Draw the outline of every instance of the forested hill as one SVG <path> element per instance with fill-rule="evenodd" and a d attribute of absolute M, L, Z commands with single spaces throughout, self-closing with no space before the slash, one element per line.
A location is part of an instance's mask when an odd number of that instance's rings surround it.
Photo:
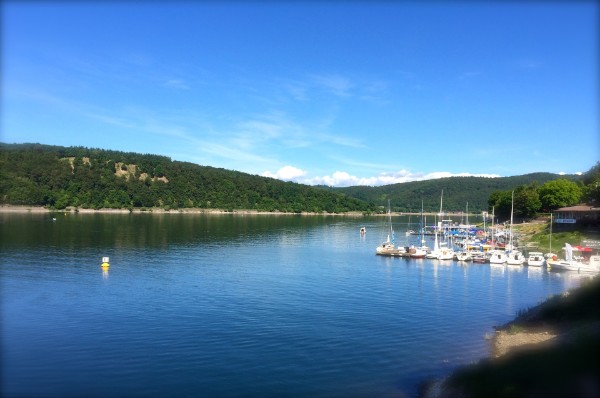
<path fill-rule="evenodd" d="M 484 177 L 452 177 L 430 180 L 409 182 L 375 187 L 358 186 L 343 188 L 328 188 L 335 192 L 340 192 L 352 197 L 368 202 L 373 203 L 380 208 L 386 207 L 389 199 L 393 211 L 400 212 L 420 212 L 422 201 L 425 212 L 438 212 L 440 207 L 440 198 L 443 189 L 443 212 L 453 212 L 466 211 L 467 203 L 469 212 L 479 212 L 488 210 L 488 198 L 492 192 L 510 190 L 523 185 L 537 184 L 541 185 L 547 182 L 561 178 L 576 181 L 582 178 L 576 175 L 561 175 L 549 173 L 533 173 L 519 176 L 492 178 Z"/>
<path fill-rule="evenodd" d="M 80 147 L 65 147 L 34 144 L 0 144 L 0 204 L 48 206 L 59 209 L 70 206 L 95 209 L 104 208 L 142 208 L 159 207 L 169 209 L 185 208 L 242 209 L 265 211 L 304 212 L 325 212 L 332 213 L 374 210 L 365 202 L 349 197 L 343 193 L 259 176 L 172 160 L 168 157 L 144 154 L 129 153 Z"/>
<path fill-rule="evenodd" d="M 563 178 L 578 180 L 580 176 L 563 176 L 547 173 L 537 173 L 504 178 L 455 177 L 374 187 L 359 186 L 343 188 L 315 187 L 206 166 L 172 160 L 168 157 L 79 147 L 66 147 L 35 144 L 0 144 L 0 204 L 47 206 L 60 209 L 70 206 L 95 209 L 104 208 L 142 208 L 159 207 L 167 209 L 198 208 L 233 210 L 242 209 L 263 211 L 339 213 L 353 211 L 368 212 L 385 210 L 389 198 L 393 211 L 408 212 L 420 212 L 422 199 L 425 212 L 435 212 L 439 210 L 441 190 L 444 190 L 444 212 L 466 211 L 467 201 L 469 213 L 488 210 L 488 200 L 491 192 L 508 190 L 534 183 L 541 185 L 548 181 Z"/>

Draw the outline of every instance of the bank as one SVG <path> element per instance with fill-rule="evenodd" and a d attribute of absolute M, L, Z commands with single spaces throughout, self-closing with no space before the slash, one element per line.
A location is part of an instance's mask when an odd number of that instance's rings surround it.
<path fill-rule="evenodd" d="M 490 340 L 490 356 L 477 363 L 459 368 L 443 380 L 436 380 L 423 383 L 419 396 L 428 398 L 485 397 L 600 397 L 600 360 L 597 354 L 600 350 L 600 275 L 583 282 L 580 287 L 552 297 L 537 306 L 520 312 L 514 320 L 496 328 L 496 333 Z"/>

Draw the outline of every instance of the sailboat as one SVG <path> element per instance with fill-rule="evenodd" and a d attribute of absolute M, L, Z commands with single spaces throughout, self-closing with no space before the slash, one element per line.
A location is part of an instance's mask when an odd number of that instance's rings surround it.
<path fill-rule="evenodd" d="M 501 250 L 495 249 L 495 243 L 496 231 L 493 224 L 495 216 L 495 207 L 493 207 L 492 218 L 492 246 L 494 249 L 489 252 L 489 260 L 490 264 L 502 265 L 502 264 L 506 263 L 507 258 L 505 252 Z"/>
<path fill-rule="evenodd" d="M 441 191 L 440 208 L 439 217 L 439 221 L 437 221 L 437 227 L 435 231 L 434 249 L 430 253 L 425 256 L 428 258 L 432 258 L 442 260 L 452 260 L 454 257 L 454 250 L 448 247 L 446 242 L 439 243 L 438 238 L 439 231 L 443 230 L 442 229 L 443 221 L 443 190 Z"/>
<path fill-rule="evenodd" d="M 388 199 L 388 212 L 389 228 L 389 232 L 387 236 L 387 240 L 383 242 L 378 246 L 376 248 L 376 255 L 398 256 L 403 254 L 401 253 L 404 252 L 404 248 L 396 249 L 394 244 L 395 236 L 392 224 L 390 203 Z"/>
<path fill-rule="evenodd" d="M 518 250 L 513 250 L 513 221 L 514 199 L 514 191 L 512 191 L 511 204 L 511 209 L 510 230 L 509 243 L 506 247 L 506 251 L 508 252 L 506 261 L 508 265 L 523 265 L 526 259 L 524 255 Z"/>
<path fill-rule="evenodd" d="M 429 248 L 425 244 L 424 234 L 423 215 L 423 202 L 422 200 L 421 219 L 420 227 L 421 235 L 421 246 L 417 247 L 413 246 L 409 248 L 409 254 L 411 258 L 423 258 L 430 252 Z"/>
<path fill-rule="evenodd" d="M 555 260 L 557 259 L 557 255 L 552 252 L 552 239 L 553 215 L 554 214 L 550 213 L 550 223 L 549 230 L 550 228 L 549 243 L 549 252 L 545 254 L 546 262 L 550 260 Z"/>

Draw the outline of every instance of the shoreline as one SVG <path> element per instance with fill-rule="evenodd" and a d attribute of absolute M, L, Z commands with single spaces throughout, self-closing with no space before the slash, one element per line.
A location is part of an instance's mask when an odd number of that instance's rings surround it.
<path fill-rule="evenodd" d="M 491 384 L 491 391 L 499 391 L 509 385 L 522 389 L 519 396 L 531 397 L 543 395 L 546 378 L 558 377 L 557 369 L 552 365 L 539 375 L 535 369 L 526 369 L 531 373 L 532 385 L 523 384 L 516 378 L 512 378 L 506 369 L 515 369 L 515 374 L 521 374 L 523 370 L 523 362 L 531 364 L 531 358 L 543 358 L 536 363 L 541 367 L 547 361 L 553 361 L 552 353 L 563 352 L 559 362 L 570 361 L 564 366 L 571 367 L 581 359 L 577 354 L 577 344 L 582 344 L 584 351 L 588 343 L 596 344 L 600 339 L 600 321 L 597 316 L 590 315 L 592 306 L 588 305 L 581 313 L 568 317 L 576 308 L 581 309 L 582 303 L 595 303 L 600 285 L 600 275 L 590 275 L 588 282 L 557 295 L 553 296 L 515 316 L 512 320 L 502 325 L 494 327 L 495 333 L 485 339 L 489 341 L 489 354 L 476 363 L 459 367 L 442 378 L 425 380 L 421 383 L 418 396 L 422 398 L 448 398 L 480 395 L 483 387 L 475 384 L 484 379 Z M 578 390 L 568 390 L 579 386 L 568 382 L 589 375 L 574 373 L 560 374 L 567 378 L 565 385 L 571 396 L 582 396 Z M 571 357 L 565 356 L 564 352 L 572 352 Z"/>
<path fill-rule="evenodd" d="M 355 211 L 339 213 L 317 212 L 302 212 L 264 211 L 245 209 L 226 210 L 222 209 L 189 208 L 173 209 L 153 208 L 115 209 L 107 208 L 95 209 L 68 207 L 65 209 L 52 209 L 42 206 L 16 205 L 0 205 L 0 213 L 61 213 L 84 214 L 227 214 L 250 215 L 290 215 L 323 216 L 343 216 L 358 217 L 375 216 L 379 217 L 388 216 L 388 213 L 364 213 L 359 211 Z M 420 216 L 421 212 L 392 212 L 391 216 Z M 457 217 L 465 215 L 460 213 L 448 213 L 445 215 Z M 430 216 L 437 215 L 437 213 L 422 213 L 426 216 Z M 474 213 L 471 215 L 478 215 Z"/>
<path fill-rule="evenodd" d="M 325 212 L 318 213 L 314 212 L 302 212 L 298 213 L 294 212 L 266 211 L 237 209 L 233 210 L 193 208 L 171 209 L 167 210 L 162 208 L 135 208 L 131 210 L 127 209 L 115 209 L 105 208 L 99 209 L 77 208 L 70 207 L 65 209 L 51 209 L 41 206 L 11 205 L 0 205 L 0 213 L 59 213 L 82 214 L 228 214 L 251 215 L 310 215 L 333 216 L 344 216 L 361 217 L 366 215 L 361 212 L 329 213 Z M 376 216 L 380 214 L 371 214 Z"/>

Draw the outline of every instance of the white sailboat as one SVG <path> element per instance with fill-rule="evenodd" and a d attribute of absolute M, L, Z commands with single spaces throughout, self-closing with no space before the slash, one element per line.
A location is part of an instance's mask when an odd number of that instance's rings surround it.
<path fill-rule="evenodd" d="M 387 236 L 387 240 L 383 242 L 378 246 L 376 248 L 376 255 L 393 255 L 396 250 L 394 243 L 394 233 L 392 225 L 390 203 L 388 199 L 388 210 L 389 228 L 389 232 Z"/>
<path fill-rule="evenodd" d="M 512 191 L 511 202 L 511 209 L 510 228 L 509 243 L 506 247 L 507 256 L 506 263 L 509 265 L 516 265 L 521 266 L 525 261 L 525 256 L 518 250 L 514 249 L 513 244 L 513 222 L 514 200 L 514 191 Z"/>
<path fill-rule="evenodd" d="M 455 254 L 452 249 L 447 247 L 447 242 L 440 243 L 438 239 L 439 233 L 442 229 L 443 221 L 443 191 L 442 189 L 440 203 L 439 221 L 436 222 L 437 226 L 435 230 L 435 234 L 434 247 L 431 253 L 427 254 L 426 257 L 435 259 L 444 260 L 452 260 Z"/>
<path fill-rule="evenodd" d="M 430 250 L 425 244 L 424 234 L 423 215 L 423 202 L 422 200 L 421 218 L 421 222 L 420 226 L 421 232 L 421 246 L 417 247 L 414 246 L 410 247 L 409 252 L 410 257 L 415 258 L 424 258 L 430 251 Z"/>
<path fill-rule="evenodd" d="M 553 219 L 553 215 L 554 214 L 550 213 L 550 223 L 549 230 L 550 228 L 549 243 L 549 252 L 545 254 L 546 262 L 546 263 L 550 260 L 556 260 L 558 259 L 557 255 L 552 252 L 552 245 Z"/>

